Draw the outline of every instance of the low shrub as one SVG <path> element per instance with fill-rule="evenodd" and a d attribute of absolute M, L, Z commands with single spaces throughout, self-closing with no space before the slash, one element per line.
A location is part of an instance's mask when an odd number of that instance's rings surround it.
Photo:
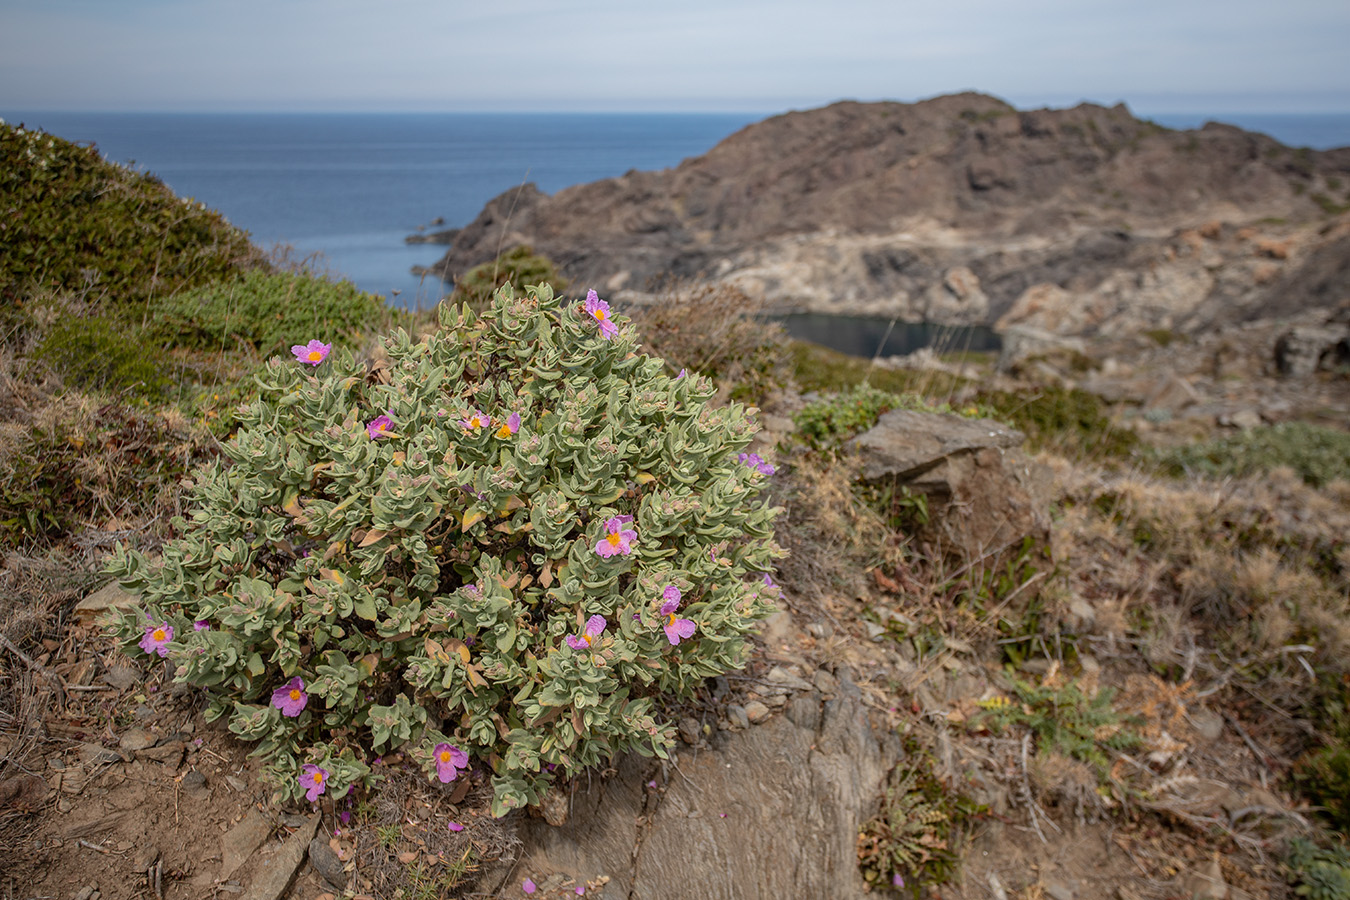
<path fill-rule="evenodd" d="M 1194 474 L 1218 477 L 1260 474 L 1282 466 L 1291 467 L 1309 485 L 1320 488 L 1334 480 L 1350 480 L 1350 433 L 1335 429 L 1301 422 L 1291 422 L 1250 429 L 1238 434 L 1174 449 L 1161 454 L 1159 460 L 1163 470 L 1175 476 Z"/>
<path fill-rule="evenodd" d="M 126 651 L 173 664 L 177 681 L 207 688 L 210 718 L 223 718 L 268 761 L 267 773 L 282 798 L 336 796 L 372 779 L 372 757 L 399 749 L 443 782 L 478 763 L 491 768 L 496 815 L 537 802 L 554 777 L 574 775 L 625 750 L 665 756 L 674 730 L 655 718 L 657 695 L 683 693 L 742 662 L 747 630 L 771 611 L 774 509 L 758 501 L 766 475 L 738 458 L 757 427 L 739 403 L 713 409 L 714 383 L 702 376 L 669 377 L 660 361 L 636 352 L 636 332 L 592 295 L 585 304 L 562 304 L 545 284 L 520 297 L 504 286 L 485 315 L 443 305 L 440 330 L 416 344 L 400 330 L 386 340 L 387 361 L 370 372 L 342 350 L 316 362 L 274 359 L 258 378 L 264 396 L 241 413 L 240 430 L 222 449 L 226 459 L 197 475 L 191 518 L 174 522 L 183 538 L 165 545 L 158 563 L 119 548 L 109 570 L 141 596 L 141 607 L 123 613 L 112 627 Z"/>
<path fill-rule="evenodd" d="M 101 316 L 81 317 L 68 316 L 60 319 L 49 329 L 35 350 L 35 357 L 60 376 L 67 385 L 87 391 L 100 391 L 149 398 L 161 398 L 170 386 L 169 365 L 151 339 L 127 325 Z"/>
<path fill-rule="evenodd" d="M 485 309 L 490 303 L 496 291 L 504 285 L 510 285 L 515 292 L 523 292 L 527 285 L 548 284 L 555 294 L 560 294 L 568 287 L 568 281 L 559 274 L 554 263 L 545 256 L 538 254 L 528 245 L 518 245 L 501 254 L 494 260 L 472 268 L 456 281 L 450 302 L 467 303 L 478 312 Z"/>
<path fill-rule="evenodd" d="M 296 335 L 323 334 L 337 346 L 352 346 L 394 314 L 380 298 L 363 292 L 347 281 L 329 281 L 306 273 L 252 271 L 237 279 L 222 280 L 198 290 L 180 293 L 157 301 L 153 318 L 162 337 L 174 345 L 206 350 L 236 350 L 242 348 L 265 357 L 286 351 L 295 344 Z"/>

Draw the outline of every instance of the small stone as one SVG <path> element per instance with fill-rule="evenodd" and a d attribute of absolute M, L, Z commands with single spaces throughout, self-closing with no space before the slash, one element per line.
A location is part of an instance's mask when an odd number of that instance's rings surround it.
<path fill-rule="evenodd" d="M 281 815 L 281 823 L 288 828 L 298 828 L 303 826 L 307 820 L 305 816 L 291 813 Z"/>
<path fill-rule="evenodd" d="M 93 766 L 122 762 L 124 757 L 114 749 L 104 747 L 100 745 L 86 742 L 79 745 L 77 752 L 82 764 Z"/>
<path fill-rule="evenodd" d="M 1076 900 L 1076 893 L 1070 886 L 1058 881 L 1049 881 L 1045 883 L 1045 894 L 1053 900 Z"/>
<path fill-rule="evenodd" d="M 686 716 L 681 718 L 678 724 L 678 730 L 681 738 L 686 744 L 695 745 L 699 742 L 701 735 L 699 724 L 694 718 Z"/>
<path fill-rule="evenodd" d="M 1204 740 L 1211 742 L 1218 740 L 1222 735 L 1225 724 L 1221 715 L 1211 710 L 1199 706 L 1188 713 L 1190 723 Z"/>
<path fill-rule="evenodd" d="M 87 885 L 74 894 L 72 900 L 88 900 L 97 889 L 97 885 Z"/>
<path fill-rule="evenodd" d="M 111 610 L 133 605 L 138 597 L 124 590 L 115 581 L 88 595 L 75 606 L 74 611 L 76 622 L 82 625 L 96 624 L 98 620 Z"/>
<path fill-rule="evenodd" d="M 728 680 L 723 676 L 719 675 L 711 679 L 711 691 L 714 698 L 719 700 L 723 698 L 730 692 L 730 688 Z"/>
<path fill-rule="evenodd" d="M 727 708 L 727 714 L 728 720 L 732 725 L 741 729 L 747 729 L 750 723 L 748 717 L 746 709 L 740 705 L 734 704 L 730 704 Z"/>
<path fill-rule="evenodd" d="M 818 639 L 826 639 L 833 635 L 833 627 L 827 623 L 810 623 L 807 627 L 808 634 Z"/>
<path fill-rule="evenodd" d="M 1194 900 L 1224 900 L 1228 897 L 1229 889 L 1223 877 L 1219 861 L 1213 858 L 1203 867 L 1193 872 L 1184 879 L 1182 887 Z"/>
<path fill-rule="evenodd" d="M 69 812 L 74 806 L 73 802 L 66 798 L 62 798 L 57 802 L 57 807 L 60 812 L 65 813 Z"/>
<path fill-rule="evenodd" d="M 160 851 L 155 845 L 150 845 L 141 849 L 133 858 L 132 871 L 138 873 L 143 873 L 149 870 L 160 857 Z"/>
<path fill-rule="evenodd" d="M 766 680 L 772 684 L 784 687 L 793 691 L 810 691 L 814 686 L 789 670 L 782 667 L 775 667 L 766 675 Z"/>
<path fill-rule="evenodd" d="M 227 785 L 237 792 L 243 793 L 247 791 L 247 784 L 244 780 L 232 775 L 228 775 L 224 777 Z"/>
<path fill-rule="evenodd" d="M 344 870 L 342 861 L 326 841 L 317 836 L 310 842 L 308 850 L 309 862 L 320 876 L 334 887 L 340 890 L 347 886 L 348 876 Z"/>
<path fill-rule="evenodd" d="M 151 759 L 175 770 L 182 762 L 186 747 L 182 741 L 171 741 L 164 744 L 138 751 L 136 755 L 138 759 Z"/>
<path fill-rule="evenodd" d="M 831 673 L 824 669 L 820 669 L 815 673 L 814 678 L 815 687 L 823 694 L 831 694 L 836 692 L 838 687 L 837 679 Z"/>
<path fill-rule="evenodd" d="M 757 724 L 767 718 L 772 713 L 768 706 L 758 700 L 753 700 L 746 703 L 744 709 L 746 717 L 750 723 Z"/>
<path fill-rule="evenodd" d="M 772 708 L 779 708 L 785 705 L 787 701 L 787 697 L 783 694 L 774 694 L 776 695 L 766 697 L 763 702 L 768 706 Z"/>
<path fill-rule="evenodd" d="M 210 792 L 205 775 L 199 771 L 193 770 L 184 775 L 181 782 L 182 789 L 189 798 L 196 800 L 204 800 L 210 796 Z"/>
<path fill-rule="evenodd" d="M 129 755 L 138 751 L 153 747 L 158 741 L 158 737 L 148 730 L 140 727 L 133 727 L 126 730 L 119 740 L 119 748 L 124 754 Z"/>
<path fill-rule="evenodd" d="M 870 640 L 879 642 L 883 637 L 886 632 L 886 628 L 878 623 L 864 620 L 863 624 L 868 636 Z"/>
<path fill-rule="evenodd" d="M 126 690 L 139 683 L 141 678 L 137 669 L 129 665 L 113 665 L 101 676 L 104 682 L 120 690 Z"/>

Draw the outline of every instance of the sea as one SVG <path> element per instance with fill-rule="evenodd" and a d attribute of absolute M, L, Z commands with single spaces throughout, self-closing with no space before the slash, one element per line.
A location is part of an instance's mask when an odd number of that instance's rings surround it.
<path fill-rule="evenodd" d="M 433 306 L 448 289 L 436 279 L 412 276 L 412 266 L 433 264 L 444 253 L 444 246 L 404 243 L 406 235 L 471 223 L 488 200 L 519 184 L 532 181 L 545 193 L 635 170 L 661 170 L 704 153 L 728 135 L 771 114 L 766 112 L 657 114 L 492 113 L 360 114 L 302 113 L 85 113 L 0 110 L 0 118 L 73 140 L 94 143 L 106 158 L 158 176 L 176 192 L 215 208 L 264 248 L 281 248 L 398 305 L 412 308 Z M 1350 115 L 1250 114 L 1214 118 L 1268 134 L 1287 144 L 1321 149 L 1350 145 Z M 1152 115 L 1154 121 L 1171 128 L 1197 127 L 1209 118 L 1202 114 Z"/>

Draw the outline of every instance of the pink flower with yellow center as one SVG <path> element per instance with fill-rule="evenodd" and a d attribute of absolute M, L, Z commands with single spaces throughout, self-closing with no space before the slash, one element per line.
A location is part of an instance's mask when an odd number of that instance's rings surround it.
<path fill-rule="evenodd" d="M 392 432 L 394 424 L 390 412 L 386 413 L 377 417 L 366 426 L 368 434 L 371 439 L 376 439 L 386 436 Z"/>
<path fill-rule="evenodd" d="M 586 650 L 591 648 L 604 631 L 607 625 L 606 619 L 599 615 L 593 615 L 587 622 L 581 635 L 566 635 L 565 641 L 569 647 L 575 650 Z"/>
<path fill-rule="evenodd" d="M 468 767 L 468 757 L 467 753 L 448 743 L 441 742 L 434 746 L 433 757 L 436 767 L 438 779 L 443 783 L 447 783 L 456 779 L 458 770 Z"/>
<path fill-rule="evenodd" d="M 498 430 L 496 434 L 498 438 L 508 438 L 518 432 L 521 422 L 521 418 L 519 413 L 513 412 L 505 421 Z"/>
<path fill-rule="evenodd" d="M 271 700 L 271 705 L 281 711 L 284 717 L 297 717 L 305 708 L 309 697 L 304 690 L 305 684 L 300 676 L 295 676 L 284 685 L 274 690 Z"/>
<path fill-rule="evenodd" d="M 611 339 L 618 334 L 618 327 L 610 317 L 610 309 L 608 303 L 599 299 L 594 290 L 589 290 L 583 306 L 584 312 L 595 320 L 599 327 L 602 337 L 607 340 Z"/>
<path fill-rule="evenodd" d="M 692 637 L 696 629 L 696 623 L 689 619 L 677 618 L 675 614 L 681 600 L 681 593 L 675 585 L 668 585 L 663 592 L 663 603 L 660 609 L 661 616 L 665 619 L 663 626 L 667 639 L 671 645 L 678 645 L 682 639 L 686 639 Z"/>
<path fill-rule="evenodd" d="M 165 622 L 157 626 L 147 626 L 143 637 L 138 644 L 149 655 L 157 654 L 161 657 L 167 657 L 168 653 L 166 645 L 173 639 L 174 629 L 169 623 Z"/>
<path fill-rule="evenodd" d="M 295 345 L 291 347 L 292 352 L 296 357 L 300 361 L 313 366 L 317 366 L 325 360 L 330 353 L 332 348 L 331 344 L 325 344 L 316 339 L 310 341 L 305 345 Z"/>
<path fill-rule="evenodd" d="M 311 764 L 305 764 L 302 768 L 302 773 L 298 780 L 300 785 L 306 792 L 306 799 L 314 803 L 321 794 L 325 793 L 329 772 L 321 767 Z"/>
<path fill-rule="evenodd" d="M 633 516 L 629 515 L 611 517 L 605 522 L 604 526 L 606 533 L 595 546 L 596 553 L 602 557 L 609 558 L 618 555 L 628 555 L 632 553 L 631 542 L 637 539 L 637 531 L 624 527 L 633 521 Z"/>
<path fill-rule="evenodd" d="M 490 427 L 491 422 L 491 418 L 475 408 L 468 416 L 460 421 L 461 426 L 467 431 L 474 432 Z"/>

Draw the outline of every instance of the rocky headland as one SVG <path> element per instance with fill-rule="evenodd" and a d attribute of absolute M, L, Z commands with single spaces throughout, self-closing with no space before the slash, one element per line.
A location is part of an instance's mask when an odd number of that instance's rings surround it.
<path fill-rule="evenodd" d="M 1320 152 L 1287 147 L 1269 137 L 1213 122 L 1196 131 L 1174 131 L 1135 117 L 1122 105 L 1021 111 L 993 97 L 967 92 L 912 104 L 840 102 L 824 108 L 780 115 L 744 128 L 703 155 L 661 172 L 635 172 L 546 195 L 527 183 L 492 200 L 473 222 L 443 234 L 451 248 L 429 271 L 449 281 L 512 245 L 527 244 L 556 261 L 572 283 L 595 285 L 615 300 L 641 301 L 662 277 L 729 282 L 763 296 L 774 310 L 893 315 L 906 320 L 1028 328 L 1062 336 L 1119 336 L 1163 328 L 1192 335 L 1220 325 L 1327 312 L 1350 301 L 1350 148 Z"/>

